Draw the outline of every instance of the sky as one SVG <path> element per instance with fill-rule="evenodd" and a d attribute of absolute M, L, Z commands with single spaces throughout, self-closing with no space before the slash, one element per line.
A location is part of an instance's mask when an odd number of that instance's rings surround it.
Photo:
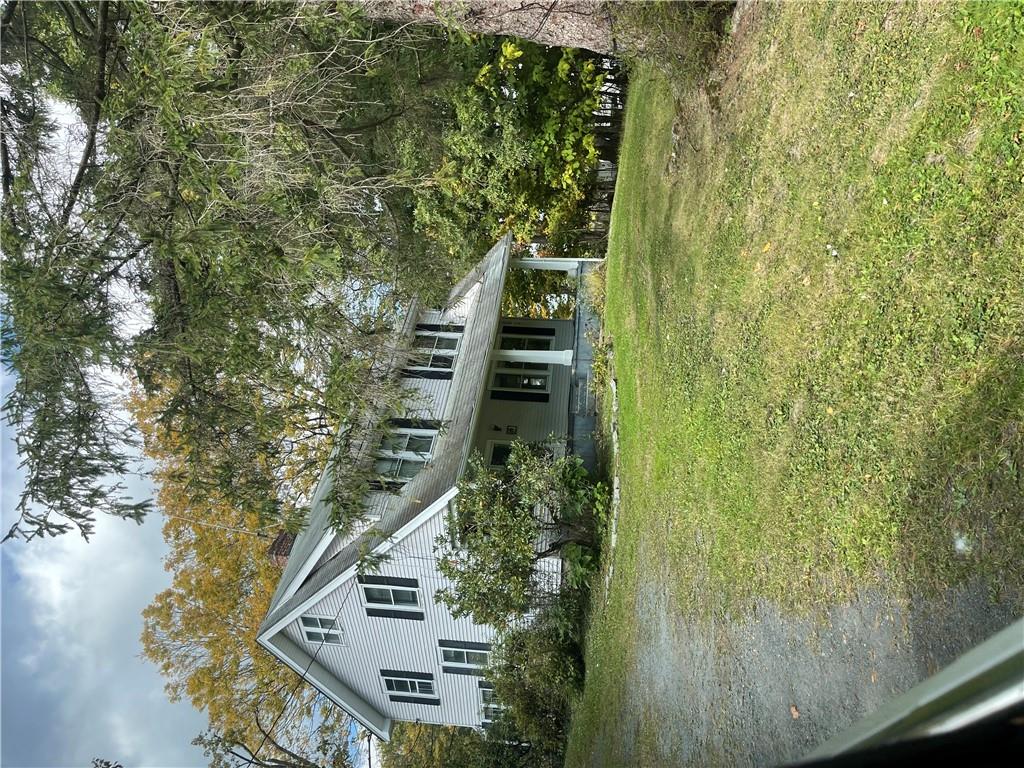
<path fill-rule="evenodd" d="M 167 550 L 161 535 L 161 516 L 154 511 L 142 525 L 107 517 L 99 519 L 89 543 L 76 534 L 31 542 L 9 541 L 0 546 L 0 678 L 1 762 L 4 768 L 53 768 L 88 767 L 95 756 L 120 761 L 127 767 L 188 768 L 207 764 L 202 753 L 189 742 L 205 728 L 206 718 L 187 702 L 169 703 L 163 691 L 163 681 L 155 666 L 141 658 L 142 609 L 170 582 L 170 574 L 163 570 L 162 559 Z M 22 484 L 11 428 L 4 422 L 0 450 L 3 532 L 11 525 Z M 146 480 L 128 480 L 129 489 L 140 499 L 154 495 Z M 12 380 L 4 373 L 2 389 L 5 396 Z"/>

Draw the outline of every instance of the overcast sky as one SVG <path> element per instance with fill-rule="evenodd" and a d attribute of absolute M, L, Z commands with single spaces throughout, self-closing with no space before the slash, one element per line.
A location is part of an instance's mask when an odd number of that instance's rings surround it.
<path fill-rule="evenodd" d="M 185 702 L 170 704 L 163 691 L 163 681 L 155 667 L 140 657 L 141 611 L 171 581 L 161 564 L 167 548 L 162 539 L 159 513 L 153 513 L 143 525 L 108 518 L 98 520 L 95 533 L 88 543 L 75 533 L 29 544 L 12 540 L 0 547 L 2 612 L 0 630 L 2 637 L 2 752 L 0 762 L 6 768 L 89 766 L 94 756 L 120 761 L 127 767 L 189 768 L 206 764 L 202 752 L 189 744 L 205 727 L 205 716 Z M 4 423 L 0 457 L 3 533 L 10 527 L 22 483 L 10 428 Z M 129 486 L 140 499 L 153 496 L 146 483 L 137 481 Z M 2 393 L 6 394 L 11 380 L 4 374 Z"/>

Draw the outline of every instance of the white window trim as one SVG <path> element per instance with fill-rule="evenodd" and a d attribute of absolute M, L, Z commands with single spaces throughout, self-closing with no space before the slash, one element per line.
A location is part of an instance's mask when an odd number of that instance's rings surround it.
<path fill-rule="evenodd" d="M 419 352 L 431 352 L 440 351 L 454 356 L 460 350 L 462 334 L 454 332 L 428 331 L 416 330 L 413 341 L 413 350 Z M 453 338 L 456 340 L 456 345 L 453 349 L 447 350 L 437 350 L 436 346 L 431 348 L 415 346 L 416 342 L 416 337 Z"/>
<path fill-rule="evenodd" d="M 441 663 L 446 666 L 451 666 L 468 669 L 486 669 L 490 662 L 491 652 L 482 650 L 455 648 L 439 647 L 438 650 Z M 445 651 L 452 652 L 460 652 L 465 653 L 469 652 L 476 653 L 484 653 L 487 657 L 487 662 L 484 664 L 471 663 L 467 661 L 463 662 L 449 661 L 444 658 Z"/>
<path fill-rule="evenodd" d="M 432 439 L 430 452 L 420 452 L 404 450 L 400 451 L 390 451 L 379 445 L 375 453 L 378 458 L 407 458 L 423 460 L 432 457 L 438 434 L 438 430 L 434 430 L 402 427 L 389 430 L 382 435 L 382 440 L 391 435 L 407 435 L 413 437 L 428 437 Z"/>
<path fill-rule="evenodd" d="M 391 483 L 403 486 L 415 478 L 429 463 L 436 445 L 439 430 L 434 430 L 411 428 L 396 428 L 389 431 L 390 434 L 417 437 L 431 437 L 431 447 L 428 452 L 406 451 L 389 451 L 379 445 L 374 454 L 375 459 L 396 460 L 400 462 L 399 467 L 394 475 L 386 474 L 378 475 L 387 483 Z M 399 475 L 401 463 L 407 461 L 422 465 L 414 477 L 403 477 Z M 384 434 L 381 439 L 385 438 L 388 433 Z"/>
<path fill-rule="evenodd" d="M 406 587 L 383 584 L 362 584 L 361 582 L 359 591 L 363 606 L 370 609 L 403 610 L 413 612 L 423 612 L 423 607 L 421 589 L 418 587 Z M 377 589 L 411 591 L 416 593 L 416 605 L 411 605 L 390 603 L 384 603 L 372 602 L 367 599 L 366 588 Z"/>
<path fill-rule="evenodd" d="M 377 474 L 383 483 L 399 486 L 404 486 L 413 480 L 419 475 L 428 464 L 428 460 L 424 457 L 416 454 L 406 455 L 399 455 L 380 453 L 375 455 L 375 459 L 394 460 L 400 462 L 399 468 L 394 475 L 390 474 Z M 415 475 L 408 477 L 401 476 L 397 473 L 400 472 L 402 462 L 413 462 L 422 465 Z"/>
<path fill-rule="evenodd" d="M 426 680 L 393 676 L 381 676 L 381 686 L 385 695 L 390 696 L 394 695 L 403 696 L 412 696 L 424 698 L 438 698 L 437 687 L 436 681 L 432 679 Z M 431 687 L 431 693 L 425 693 L 418 691 L 413 692 L 393 691 L 388 689 L 386 682 L 388 680 L 400 681 L 417 684 L 424 683 L 429 683 Z"/>
<path fill-rule="evenodd" d="M 457 356 L 453 350 L 436 351 L 424 351 L 414 350 L 414 355 L 424 355 L 429 357 L 427 365 L 415 365 L 411 359 L 410 364 L 406 366 L 406 369 L 412 371 L 425 371 L 430 370 L 453 371 L 455 367 Z M 451 362 L 451 366 L 436 366 L 432 364 L 436 357 L 450 358 Z"/>
<path fill-rule="evenodd" d="M 416 330 L 411 351 L 415 355 L 425 355 L 428 359 L 428 365 L 415 365 L 411 359 L 407 369 L 413 371 L 438 370 L 454 370 L 459 350 L 461 346 L 461 333 L 434 331 L 426 331 Z M 441 349 L 415 346 L 416 342 L 415 336 L 427 336 L 437 338 L 453 338 L 457 341 L 454 349 Z M 434 357 L 450 358 L 451 365 L 445 367 L 433 366 Z"/>
<path fill-rule="evenodd" d="M 478 688 L 478 712 L 480 717 L 481 725 L 493 723 L 495 718 L 486 716 L 488 707 L 498 711 L 504 711 L 506 707 L 493 701 L 488 703 L 485 699 L 485 691 L 490 692 L 493 696 L 494 688 Z"/>
<path fill-rule="evenodd" d="M 336 617 L 307 613 L 300 616 L 298 620 L 301 631 L 305 642 L 316 645 L 329 645 L 341 647 L 347 645 L 343 628 L 340 625 Z M 306 627 L 302 619 L 305 618 L 330 621 L 334 623 L 334 628 L 326 630 L 321 628 Z M 336 643 L 326 640 L 316 640 L 309 637 L 308 632 L 312 631 L 324 635 L 328 633 L 337 634 L 340 642 Z"/>

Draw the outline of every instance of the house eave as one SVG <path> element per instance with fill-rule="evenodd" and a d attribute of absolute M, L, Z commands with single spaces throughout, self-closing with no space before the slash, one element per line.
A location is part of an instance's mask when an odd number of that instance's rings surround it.
<path fill-rule="evenodd" d="M 372 706 L 292 641 L 282 634 L 272 636 L 259 636 L 257 642 L 294 671 L 305 681 L 310 683 L 333 702 L 344 710 L 365 728 L 384 741 L 388 741 L 390 737 L 391 719 Z"/>
<path fill-rule="evenodd" d="M 358 561 L 326 583 L 318 590 L 309 595 L 306 599 L 279 617 L 271 615 L 267 620 L 257 639 L 261 640 L 274 636 L 334 590 L 357 574 Z M 371 551 L 371 555 L 382 555 L 396 545 L 444 507 L 458 492 L 457 486 L 453 486 L 392 535 L 380 543 Z"/>

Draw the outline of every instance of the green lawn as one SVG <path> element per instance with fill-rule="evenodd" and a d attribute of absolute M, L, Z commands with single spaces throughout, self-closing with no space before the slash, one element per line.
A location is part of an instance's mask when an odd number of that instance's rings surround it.
<path fill-rule="evenodd" d="M 709 90 L 686 87 L 688 74 L 639 65 L 632 75 L 609 249 L 606 324 L 613 341 L 621 407 L 621 508 L 611 594 L 597 594 L 588 640 L 586 689 L 574 717 L 568 765 L 587 764 L 597 733 L 615 730 L 638 631 L 635 596 L 640 582 L 661 576 L 679 609 L 706 618 L 741 612 L 757 597 L 806 613 L 825 608 L 872 582 L 911 592 L 937 591 L 968 578 L 985 577 L 999 597 L 1024 587 L 1024 23 L 1021 6 L 789 4 L 758 9 L 720 53 Z M 654 734 L 621 734 L 641 744 Z"/>

